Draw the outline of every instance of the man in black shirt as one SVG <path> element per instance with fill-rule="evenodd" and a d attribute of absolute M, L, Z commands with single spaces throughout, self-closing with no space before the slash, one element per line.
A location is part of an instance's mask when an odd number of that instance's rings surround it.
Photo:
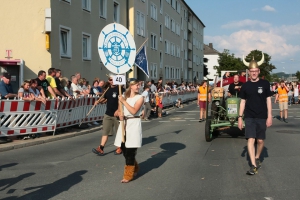
<path fill-rule="evenodd" d="M 119 124 L 119 122 L 117 118 L 118 116 L 118 107 L 119 103 L 118 99 L 119 93 L 119 86 L 115 85 L 113 85 L 113 75 L 110 75 L 108 82 L 110 83 L 110 87 L 106 92 L 100 102 L 101 103 L 105 103 L 106 101 L 106 111 L 103 120 L 103 132 L 101 141 L 100 146 L 99 145 L 96 149 L 94 148 L 93 147 L 92 152 L 98 155 L 104 155 L 104 147 L 108 139 L 108 135 L 112 135 L 113 129 L 114 127 L 116 132 L 117 131 Z M 118 147 L 115 152 L 116 155 L 122 153 L 122 151 L 120 147 Z M 122 86 L 122 94 L 125 90 Z"/>
<path fill-rule="evenodd" d="M 48 90 L 50 94 L 56 98 L 56 96 L 51 87 L 49 83 L 46 79 L 46 72 L 42 70 L 41 69 L 38 73 L 38 78 L 36 78 L 37 82 L 37 87 L 39 90 L 43 98 L 47 98 L 47 94 L 48 92 L 47 93 Z"/>
<path fill-rule="evenodd" d="M 56 69 L 55 72 L 56 70 L 55 78 L 54 76 L 57 88 L 58 91 L 65 97 L 72 98 L 71 95 L 69 95 L 61 85 L 60 77 L 62 76 L 61 71 L 60 69 Z"/>
<path fill-rule="evenodd" d="M 269 82 L 258 77 L 260 70 L 258 66 L 262 64 L 264 60 L 264 56 L 262 53 L 262 59 L 257 63 L 254 59 L 249 63 L 243 59 L 244 64 L 249 68 L 250 76 L 250 80 L 242 85 L 240 92 L 240 96 L 241 100 L 239 113 L 238 120 L 238 126 L 242 131 L 243 125 L 243 113 L 245 120 L 245 136 L 248 140 L 247 143 L 248 149 L 248 153 L 252 165 L 250 169 L 247 173 L 249 175 L 254 175 L 261 166 L 260 155 L 264 147 L 264 140 L 266 137 L 266 129 L 272 125 L 272 113 L 271 96 L 273 95 L 270 90 L 270 86 Z M 255 140 L 257 143 L 256 155 L 255 152 Z"/>
<path fill-rule="evenodd" d="M 232 97 L 237 97 L 235 96 L 239 97 L 239 93 L 242 85 L 244 83 L 239 82 L 239 77 L 238 75 L 234 75 L 234 83 L 231 83 L 228 88 L 228 91 L 227 96 Z"/>

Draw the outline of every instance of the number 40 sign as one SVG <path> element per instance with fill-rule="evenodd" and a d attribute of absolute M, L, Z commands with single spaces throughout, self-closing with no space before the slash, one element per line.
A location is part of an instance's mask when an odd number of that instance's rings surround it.
<path fill-rule="evenodd" d="M 113 76 L 113 84 L 116 85 L 125 85 L 126 83 L 126 79 L 124 75 L 115 75 L 117 76 Z"/>

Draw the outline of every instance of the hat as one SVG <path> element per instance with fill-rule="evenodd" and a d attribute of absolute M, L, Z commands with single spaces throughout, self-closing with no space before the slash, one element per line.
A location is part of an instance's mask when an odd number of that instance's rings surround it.
<path fill-rule="evenodd" d="M 10 74 L 6 72 L 2 73 L 2 76 L 8 79 L 11 79 L 11 74 Z"/>

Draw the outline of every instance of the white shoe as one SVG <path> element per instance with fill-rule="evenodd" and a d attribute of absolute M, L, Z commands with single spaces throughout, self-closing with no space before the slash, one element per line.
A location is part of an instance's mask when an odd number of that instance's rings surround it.
<path fill-rule="evenodd" d="M 87 125 L 89 126 L 93 126 L 89 123 Z"/>
<path fill-rule="evenodd" d="M 93 125 L 98 125 L 100 124 L 96 122 L 92 122 Z"/>

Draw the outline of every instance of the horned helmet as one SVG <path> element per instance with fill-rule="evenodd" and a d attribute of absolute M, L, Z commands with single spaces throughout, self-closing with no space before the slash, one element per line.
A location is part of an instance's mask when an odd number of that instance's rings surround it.
<path fill-rule="evenodd" d="M 246 61 L 245 62 L 244 55 L 243 56 L 243 62 L 248 68 L 249 69 L 259 68 L 259 67 L 264 61 L 264 54 L 262 51 L 262 59 L 258 62 L 254 60 L 254 55 L 253 58 L 250 62 L 250 63 Z"/>

